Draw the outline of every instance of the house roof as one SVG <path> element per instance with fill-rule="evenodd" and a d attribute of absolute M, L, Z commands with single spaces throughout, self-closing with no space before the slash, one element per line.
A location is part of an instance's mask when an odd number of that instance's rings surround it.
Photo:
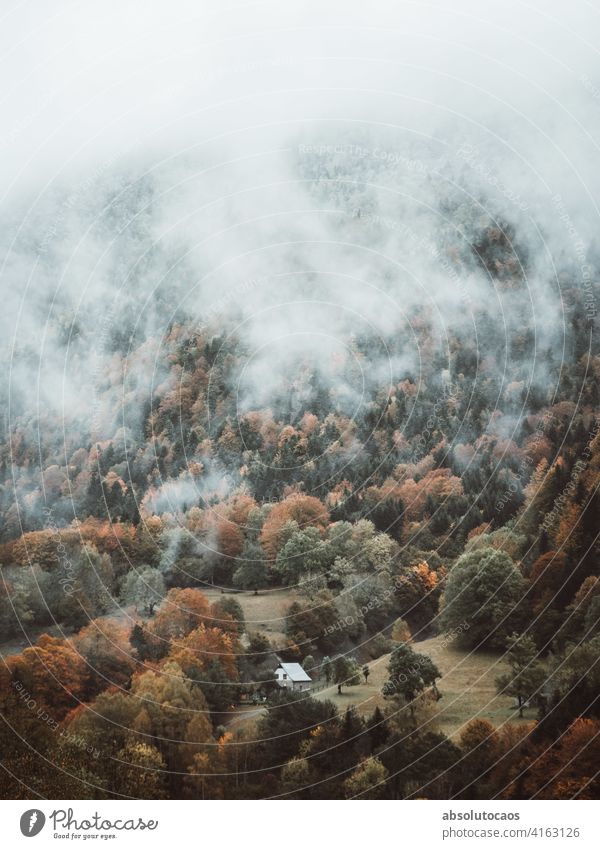
<path fill-rule="evenodd" d="M 280 662 L 279 665 L 292 681 L 310 681 L 312 680 L 299 663 L 288 663 Z"/>

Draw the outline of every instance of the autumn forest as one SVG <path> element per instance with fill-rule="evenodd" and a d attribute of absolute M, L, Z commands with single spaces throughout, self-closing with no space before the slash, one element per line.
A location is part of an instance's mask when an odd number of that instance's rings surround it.
<path fill-rule="evenodd" d="M 597 799 L 600 795 L 600 356 L 598 321 L 600 255 L 593 214 L 598 179 L 591 154 L 579 157 L 580 129 L 566 119 L 553 136 L 555 105 L 538 92 L 513 91 L 527 103 L 510 122 L 504 100 L 490 118 L 473 93 L 456 103 L 440 88 L 428 110 L 391 90 L 420 92 L 406 69 L 388 70 L 371 98 L 300 91 L 293 102 L 277 89 L 239 106 L 240 127 L 230 127 L 219 106 L 187 134 L 146 139 L 138 156 L 119 139 L 41 186 L 37 177 L 1 211 L 4 306 L 0 395 L 0 798 L 11 799 Z M 202 79 L 228 95 L 266 72 L 242 61 L 238 70 Z M 295 76 L 294 62 L 280 49 L 267 66 L 267 78 Z M 573 96 L 575 114 L 595 98 L 588 80 Z M 316 118 L 300 118 L 309 103 Z"/>

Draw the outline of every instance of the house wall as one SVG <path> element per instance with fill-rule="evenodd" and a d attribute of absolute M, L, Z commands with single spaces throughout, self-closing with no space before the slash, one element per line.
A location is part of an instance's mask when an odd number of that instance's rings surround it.
<path fill-rule="evenodd" d="M 279 686 L 286 689 L 293 687 L 293 682 L 289 678 L 283 679 L 283 670 L 279 669 L 275 671 L 277 677 L 276 679 Z"/>

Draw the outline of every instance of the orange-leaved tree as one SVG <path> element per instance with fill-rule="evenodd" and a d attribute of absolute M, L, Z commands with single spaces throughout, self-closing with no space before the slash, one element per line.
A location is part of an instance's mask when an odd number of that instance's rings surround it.
<path fill-rule="evenodd" d="M 311 526 L 324 530 L 329 524 L 329 512 L 323 503 L 316 497 L 295 493 L 273 506 L 262 528 L 260 539 L 262 545 L 268 556 L 274 560 L 283 542 L 282 530 L 289 521 L 295 521 L 301 529 Z"/>

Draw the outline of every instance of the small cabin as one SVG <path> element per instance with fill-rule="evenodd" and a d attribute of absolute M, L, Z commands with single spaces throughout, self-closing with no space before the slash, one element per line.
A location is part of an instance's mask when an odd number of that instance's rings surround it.
<path fill-rule="evenodd" d="M 294 691 L 310 691 L 312 687 L 312 680 L 299 663 L 290 663 L 280 662 L 275 671 L 276 682 L 280 687 Z"/>

